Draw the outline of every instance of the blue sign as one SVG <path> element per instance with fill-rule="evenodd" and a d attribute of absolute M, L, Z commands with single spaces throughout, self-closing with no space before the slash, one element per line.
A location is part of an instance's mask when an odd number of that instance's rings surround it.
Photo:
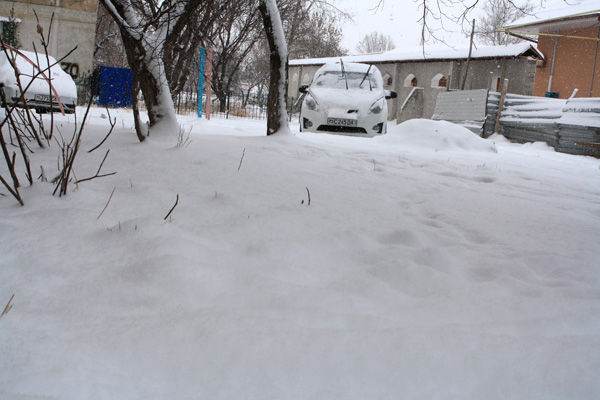
<path fill-rule="evenodd" d="M 132 103 L 132 97 L 133 71 L 129 69 L 99 66 L 100 71 L 97 91 L 98 97 L 98 104 L 105 107 L 116 108 L 131 107 Z"/>

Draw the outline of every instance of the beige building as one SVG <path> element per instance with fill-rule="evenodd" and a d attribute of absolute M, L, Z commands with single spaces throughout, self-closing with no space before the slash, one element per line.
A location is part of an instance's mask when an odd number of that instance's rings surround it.
<path fill-rule="evenodd" d="M 13 17 L 19 22 L 17 31 L 21 45 L 21 49 L 42 52 L 43 48 L 38 30 L 38 20 L 48 44 L 48 53 L 58 60 L 63 57 L 76 47 L 76 49 L 61 62 L 61 67 L 77 81 L 90 74 L 92 69 L 96 25 L 98 0 L 17 0 L 11 1 L 1 0 L 0 5 L 0 23 L 6 23 L 13 9 Z M 53 25 L 50 30 L 50 21 Z"/>

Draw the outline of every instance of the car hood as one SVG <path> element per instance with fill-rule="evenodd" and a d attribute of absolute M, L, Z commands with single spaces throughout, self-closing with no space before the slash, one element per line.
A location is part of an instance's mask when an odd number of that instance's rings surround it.
<path fill-rule="evenodd" d="M 383 90 L 350 90 L 321 88 L 310 88 L 309 93 L 316 101 L 320 109 L 326 112 L 335 110 L 339 110 L 346 113 L 350 110 L 356 110 L 360 112 L 368 112 L 373 103 L 385 97 Z"/>

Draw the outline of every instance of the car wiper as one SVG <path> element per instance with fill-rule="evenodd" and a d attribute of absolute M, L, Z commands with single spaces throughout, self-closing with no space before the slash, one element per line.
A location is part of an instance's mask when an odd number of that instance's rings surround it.
<path fill-rule="evenodd" d="M 372 64 L 370 64 L 368 69 L 359 85 L 359 87 L 361 87 L 364 81 L 368 76 L 369 73 L 372 66 Z M 371 80 L 369 79 L 370 92 L 372 89 Z"/>
<path fill-rule="evenodd" d="M 342 72 L 342 76 L 344 77 L 346 84 L 346 88 L 348 91 L 348 82 L 347 77 L 345 73 L 345 70 L 342 58 L 340 58 L 341 68 Z"/>

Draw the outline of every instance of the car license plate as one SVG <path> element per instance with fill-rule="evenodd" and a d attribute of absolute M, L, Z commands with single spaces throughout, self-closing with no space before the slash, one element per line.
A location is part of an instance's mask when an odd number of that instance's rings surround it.
<path fill-rule="evenodd" d="M 37 100 L 49 102 L 52 100 L 52 101 L 56 101 L 56 98 L 53 96 L 42 94 L 35 94 L 35 100 Z"/>
<path fill-rule="evenodd" d="M 329 125 L 342 126 L 350 126 L 352 127 L 357 126 L 357 120 L 355 119 L 334 118 L 333 118 L 328 118 L 327 120 L 327 124 Z"/>

